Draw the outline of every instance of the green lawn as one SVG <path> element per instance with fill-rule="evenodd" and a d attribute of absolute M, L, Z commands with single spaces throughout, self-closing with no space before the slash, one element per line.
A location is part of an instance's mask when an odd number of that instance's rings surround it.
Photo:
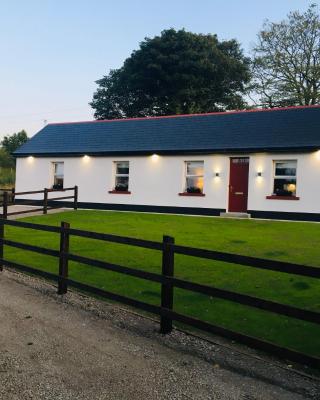
<path fill-rule="evenodd" d="M 237 220 L 202 217 L 90 211 L 72 211 L 59 214 L 25 218 L 25 221 L 54 225 L 59 225 L 61 220 L 69 222 L 72 227 L 139 238 L 161 241 L 164 234 L 174 236 L 177 244 L 292 262 L 306 265 L 319 266 L 320 254 L 320 224 L 248 220 Z M 320 312 L 320 284 L 319 280 L 196 258 L 177 255 L 175 261 L 175 276 L 264 298 Z M 175 310 L 214 323 L 245 333 L 269 340 L 275 343 L 314 355 L 320 356 L 320 326 L 243 306 L 230 302 L 192 293 L 184 290 L 175 289 Z M 128 246 L 72 237 L 71 248 L 73 253 L 154 272 L 161 272 L 161 254 L 156 251 Z M 70 267 L 70 276 L 75 279 L 112 291 L 155 304 L 160 304 L 160 285 L 139 279 L 71 262 Z M 58 234 L 6 227 L 6 236 L 15 240 L 55 249 L 59 246 Z M 58 259 L 6 247 L 5 256 L 10 259 L 49 271 L 58 272 Z"/>

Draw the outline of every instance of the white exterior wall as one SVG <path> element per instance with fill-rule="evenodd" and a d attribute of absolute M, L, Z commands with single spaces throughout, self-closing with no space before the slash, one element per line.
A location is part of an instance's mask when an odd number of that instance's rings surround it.
<path fill-rule="evenodd" d="M 320 151 L 302 154 L 257 154 L 250 157 L 249 174 L 248 210 L 292 212 L 320 213 Z M 273 185 L 273 161 L 277 160 L 297 160 L 297 171 L 296 196 L 300 198 L 299 200 L 276 200 L 266 199 L 266 196 L 272 195 Z M 258 171 L 262 171 L 262 177 L 257 177 Z"/>
<path fill-rule="evenodd" d="M 16 192 L 24 191 L 37 190 L 52 186 L 53 180 L 53 174 L 52 161 L 64 161 L 64 187 L 79 186 L 79 202 L 106 203 L 180 207 L 192 207 L 228 209 L 228 195 L 230 155 L 207 155 L 205 156 L 159 156 L 155 158 L 151 156 L 129 157 L 87 157 L 45 158 L 29 157 L 17 159 L 16 186 Z M 320 158 L 318 152 L 303 154 L 240 154 L 235 157 L 250 157 L 249 172 L 248 210 L 298 212 L 320 213 Z M 265 197 L 271 195 L 273 186 L 273 160 L 297 160 L 297 195 L 301 200 L 270 200 Z M 185 162 L 191 160 L 204 160 L 204 197 L 179 196 L 178 193 L 183 191 L 185 179 Z M 114 161 L 130 161 L 129 189 L 132 194 L 111 194 L 107 192 L 114 187 Z M 262 177 L 257 177 L 258 171 L 262 172 Z M 215 178 L 215 172 L 219 172 L 220 176 Z M 43 197 L 32 195 L 34 199 Z"/>

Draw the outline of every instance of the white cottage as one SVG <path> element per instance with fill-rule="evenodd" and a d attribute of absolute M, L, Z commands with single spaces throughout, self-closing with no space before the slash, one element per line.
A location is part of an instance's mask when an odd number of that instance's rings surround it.
<path fill-rule="evenodd" d="M 209 215 L 219 215 L 223 213 L 235 213 L 260 218 L 270 218 L 320 221 L 320 106 L 274 109 L 147 118 L 49 124 L 14 153 L 17 159 L 16 180 L 16 192 L 42 189 L 46 187 L 59 189 L 79 185 L 79 208 L 122 210 Z"/>

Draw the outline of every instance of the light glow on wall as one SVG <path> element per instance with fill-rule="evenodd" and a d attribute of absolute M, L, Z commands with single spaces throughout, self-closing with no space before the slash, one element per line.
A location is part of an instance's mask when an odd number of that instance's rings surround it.
<path fill-rule="evenodd" d="M 28 160 L 29 163 L 32 163 L 34 161 L 34 157 L 32 156 L 28 156 L 27 160 Z"/>
<path fill-rule="evenodd" d="M 91 158 L 87 155 L 84 155 L 83 157 L 83 161 L 86 163 L 88 163 L 90 159 Z"/>
<path fill-rule="evenodd" d="M 320 159 L 320 150 L 316 151 L 316 157 L 319 161 Z"/>
<path fill-rule="evenodd" d="M 256 174 L 256 182 L 258 185 L 262 184 L 263 180 L 263 173 L 262 168 L 258 168 Z"/>
<path fill-rule="evenodd" d="M 214 166 L 213 171 L 213 176 L 215 179 L 219 179 L 221 176 L 221 171 L 222 169 L 220 163 L 219 164 Z"/>
<path fill-rule="evenodd" d="M 151 160 L 154 162 L 157 162 L 159 159 L 159 155 L 158 154 L 154 154 L 151 156 Z"/>
<path fill-rule="evenodd" d="M 217 190 L 217 188 L 221 187 L 222 183 L 221 174 L 221 168 L 220 166 L 216 166 L 213 168 L 212 177 L 213 177 L 212 182 L 212 186 L 213 190 Z"/>

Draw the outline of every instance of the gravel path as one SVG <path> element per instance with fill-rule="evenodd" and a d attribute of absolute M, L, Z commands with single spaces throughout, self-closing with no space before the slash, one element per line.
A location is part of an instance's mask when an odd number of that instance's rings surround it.
<path fill-rule="evenodd" d="M 8 213 L 19 212 L 23 212 L 21 213 L 23 214 L 12 215 L 8 217 L 8 219 L 13 220 L 27 217 L 28 216 L 36 216 L 43 215 L 43 211 L 39 211 L 31 212 L 31 211 L 40 207 L 42 206 L 35 206 L 15 205 L 10 205 L 8 208 Z M 49 209 L 47 214 L 51 214 L 60 213 L 64 211 L 69 211 L 73 209 L 56 208 L 58 209 Z M 3 211 L 2 207 L 0 207 L 0 208 L 0 212 L 2 215 Z M 25 211 L 30 211 L 27 213 L 23 213 Z"/>
<path fill-rule="evenodd" d="M 52 400 L 85 399 L 95 400 L 176 399 L 289 400 L 320 399 L 320 381 L 297 372 L 249 350 L 250 355 L 240 353 L 243 349 L 217 338 L 221 344 L 215 344 L 177 331 L 164 337 L 158 333 L 158 325 L 151 320 L 137 316 L 129 311 L 71 292 L 62 298 L 56 295 L 52 285 L 36 279 L 4 270 L 0 275 L 0 400 L 48 399 Z"/>

